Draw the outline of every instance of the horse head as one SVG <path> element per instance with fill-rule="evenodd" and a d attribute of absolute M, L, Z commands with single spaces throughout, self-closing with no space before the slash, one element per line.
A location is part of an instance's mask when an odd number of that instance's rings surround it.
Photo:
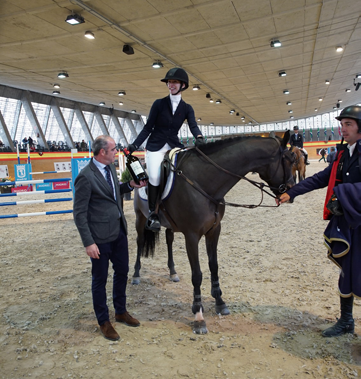
<path fill-rule="evenodd" d="M 294 179 L 292 173 L 292 166 L 296 158 L 295 153 L 290 150 L 286 147 L 290 137 L 290 131 L 286 131 L 282 139 L 278 137 L 272 138 L 277 142 L 277 146 L 275 146 L 274 159 L 271 159 L 267 169 L 259 172 L 260 177 L 268 183 L 271 189 L 274 193 L 277 196 L 284 192 L 288 189 L 295 185 Z"/>

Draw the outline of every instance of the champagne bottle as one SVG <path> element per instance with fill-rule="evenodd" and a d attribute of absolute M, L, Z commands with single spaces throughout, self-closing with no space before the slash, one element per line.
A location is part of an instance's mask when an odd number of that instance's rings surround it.
<path fill-rule="evenodd" d="M 148 180 L 148 176 L 140 161 L 138 157 L 131 155 L 125 147 L 122 151 L 126 157 L 126 166 L 128 169 L 135 183 L 140 184 L 140 181 L 144 181 Z"/>

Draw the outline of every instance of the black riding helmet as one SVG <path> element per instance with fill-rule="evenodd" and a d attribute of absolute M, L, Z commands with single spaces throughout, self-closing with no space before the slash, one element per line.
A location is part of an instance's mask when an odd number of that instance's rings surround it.
<path fill-rule="evenodd" d="M 186 90 L 189 86 L 189 80 L 186 71 L 181 68 L 176 67 L 171 69 L 167 72 L 167 73 L 164 79 L 161 79 L 161 81 L 167 83 L 169 79 L 170 80 L 177 80 L 181 82 L 181 84 L 185 85 L 183 89 L 181 85 L 181 87 L 180 91 L 182 91 Z"/>
<path fill-rule="evenodd" d="M 349 118 L 353 119 L 357 122 L 358 126 L 358 132 L 361 133 L 361 107 L 356 105 L 352 105 L 343 109 L 338 117 L 335 117 L 336 119 L 340 121 L 344 118 Z"/>
<path fill-rule="evenodd" d="M 293 130 L 299 130 L 299 128 L 296 124 L 293 128 Z"/>

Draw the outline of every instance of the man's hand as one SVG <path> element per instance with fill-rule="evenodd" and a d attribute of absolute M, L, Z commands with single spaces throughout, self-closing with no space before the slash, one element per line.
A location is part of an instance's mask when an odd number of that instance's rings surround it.
<path fill-rule="evenodd" d="M 147 185 L 147 181 L 140 181 L 140 184 L 138 184 L 133 180 L 132 179 L 129 183 L 130 186 L 134 188 L 139 188 L 143 187 Z"/>
<path fill-rule="evenodd" d="M 100 253 L 97 245 L 95 243 L 86 247 L 86 252 L 88 256 L 95 259 L 99 259 Z"/>
<path fill-rule="evenodd" d="M 290 196 L 286 193 L 284 193 L 280 195 L 278 199 L 277 197 L 275 200 L 277 205 L 279 205 L 286 202 L 290 200 Z"/>

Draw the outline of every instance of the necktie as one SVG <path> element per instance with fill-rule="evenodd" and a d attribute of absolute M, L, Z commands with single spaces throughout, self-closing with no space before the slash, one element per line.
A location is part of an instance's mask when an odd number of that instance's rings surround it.
<path fill-rule="evenodd" d="M 114 192 L 113 187 L 112 181 L 111 179 L 110 168 L 108 165 L 104 167 L 104 168 L 106 172 L 106 179 L 108 183 L 112 190 L 112 192 Z"/>

